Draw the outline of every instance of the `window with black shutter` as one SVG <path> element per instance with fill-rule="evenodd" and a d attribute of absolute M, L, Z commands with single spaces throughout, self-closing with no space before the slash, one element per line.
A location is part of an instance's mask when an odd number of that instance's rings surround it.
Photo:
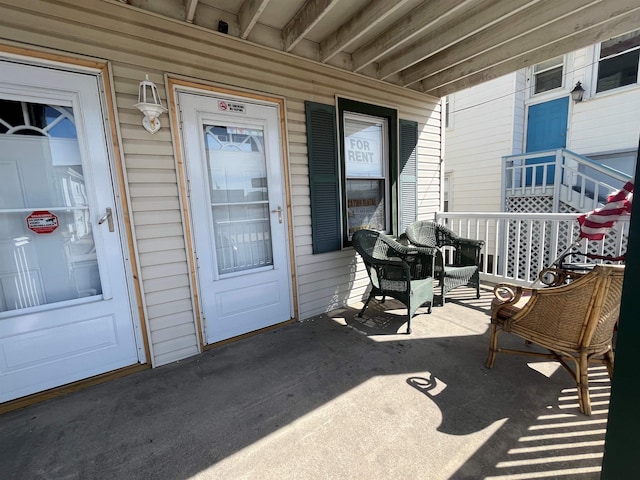
<path fill-rule="evenodd" d="M 338 250 L 349 244 L 353 232 L 362 228 L 368 228 L 395 235 L 416 218 L 417 159 L 417 123 L 398 119 L 396 110 L 346 99 L 339 98 L 337 113 L 334 106 L 305 101 L 307 128 L 313 245 L 313 254 Z"/>

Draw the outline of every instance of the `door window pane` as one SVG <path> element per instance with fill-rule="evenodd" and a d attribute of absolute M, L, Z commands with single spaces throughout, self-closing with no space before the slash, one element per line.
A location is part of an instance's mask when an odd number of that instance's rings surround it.
<path fill-rule="evenodd" d="M 263 130 L 222 126 L 212 126 L 204 125 L 204 131 L 207 166 L 216 256 L 217 270 L 220 275 L 273 265 L 270 217 L 268 198 L 267 173 Z"/>
<path fill-rule="evenodd" d="M 2 108 L 0 112 L 0 311 L 16 310 L 101 294 L 102 292 L 82 166 L 72 109 L 68 107 L 6 100 L 0 100 Z"/>

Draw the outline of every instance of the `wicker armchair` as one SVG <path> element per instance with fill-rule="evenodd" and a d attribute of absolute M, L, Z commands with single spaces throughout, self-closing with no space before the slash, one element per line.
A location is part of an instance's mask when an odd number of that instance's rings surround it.
<path fill-rule="evenodd" d="M 589 272 L 565 285 L 555 287 L 529 288 L 506 284 L 497 285 L 494 289 L 495 298 L 492 305 L 489 354 L 485 364 L 489 368 L 493 368 L 496 352 L 528 355 L 555 359 L 573 376 L 577 384 L 580 409 L 586 415 L 592 414 L 588 388 L 588 364 L 593 363 L 606 364 L 610 378 L 612 374 L 614 356 L 612 347 L 614 326 L 618 318 L 624 273 L 624 265 L 597 265 Z M 546 348 L 551 353 L 498 348 L 498 334 L 503 331 L 515 334 L 529 342 Z"/>
<path fill-rule="evenodd" d="M 402 245 L 390 237 L 375 231 L 363 229 L 355 232 L 352 239 L 354 248 L 362 258 L 368 273 L 371 283 L 371 292 L 358 316 L 362 317 L 364 312 L 372 298 L 382 295 L 384 303 L 385 296 L 395 298 L 407 306 L 407 334 L 411 333 L 410 321 L 417 309 L 425 304 L 429 303 L 428 312 L 430 314 L 433 300 L 433 286 L 434 248 L 412 248 Z"/>
<path fill-rule="evenodd" d="M 462 238 L 443 225 L 428 221 L 417 221 L 408 226 L 405 233 L 407 238 L 412 245 L 427 247 L 436 247 L 437 251 L 434 277 L 438 279 L 441 290 L 442 305 L 445 303 L 447 293 L 457 287 L 466 285 L 476 288 L 476 298 L 480 298 L 480 282 L 479 278 L 480 254 L 484 241 Z M 453 247 L 454 251 L 450 262 L 446 262 L 443 254 L 442 247 Z"/>

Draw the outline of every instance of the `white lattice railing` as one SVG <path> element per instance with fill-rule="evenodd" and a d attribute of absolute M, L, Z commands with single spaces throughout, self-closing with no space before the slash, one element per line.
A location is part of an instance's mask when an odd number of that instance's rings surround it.
<path fill-rule="evenodd" d="M 579 225 L 575 214 L 528 213 L 524 214 L 498 213 L 438 212 L 435 220 L 444 224 L 462 237 L 484 240 L 485 244 L 482 253 L 482 269 L 481 277 L 483 281 L 495 283 L 505 281 L 527 285 L 533 283 L 537 278 L 539 272 L 553 263 L 574 244 L 579 241 L 578 251 L 611 256 L 620 256 L 626 252 L 629 222 L 627 216 L 618 222 L 602 241 L 589 241 L 579 238 Z"/>
<path fill-rule="evenodd" d="M 612 168 L 565 149 L 557 149 L 531 153 L 512 155 L 503 157 L 503 173 L 502 178 L 505 203 L 504 207 L 508 206 L 510 197 L 547 197 L 552 204 L 551 211 L 560 212 L 560 202 L 570 205 L 578 211 L 587 211 L 595 209 L 612 193 L 620 189 L 631 177 Z"/>

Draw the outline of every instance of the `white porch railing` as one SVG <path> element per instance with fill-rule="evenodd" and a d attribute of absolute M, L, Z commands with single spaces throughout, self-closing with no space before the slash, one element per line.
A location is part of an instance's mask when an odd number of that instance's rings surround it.
<path fill-rule="evenodd" d="M 627 216 L 616 224 L 602 241 L 589 241 L 579 238 L 579 227 L 576 214 L 529 213 L 522 214 L 505 213 L 438 212 L 435 221 L 446 225 L 461 237 L 484 240 L 485 244 L 482 253 L 481 281 L 496 283 L 504 281 L 525 285 L 533 283 L 537 278 L 539 272 L 553 263 L 578 240 L 578 251 L 618 257 L 626 253 L 629 223 Z"/>
<path fill-rule="evenodd" d="M 503 173 L 504 211 L 508 197 L 523 196 L 547 196 L 553 199 L 552 212 L 559 212 L 559 202 L 562 201 L 580 211 L 593 210 L 606 200 L 607 196 L 621 188 L 631 178 L 624 173 L 563 148 L 560 149 L 514 155 L 503 157 Z"/>

